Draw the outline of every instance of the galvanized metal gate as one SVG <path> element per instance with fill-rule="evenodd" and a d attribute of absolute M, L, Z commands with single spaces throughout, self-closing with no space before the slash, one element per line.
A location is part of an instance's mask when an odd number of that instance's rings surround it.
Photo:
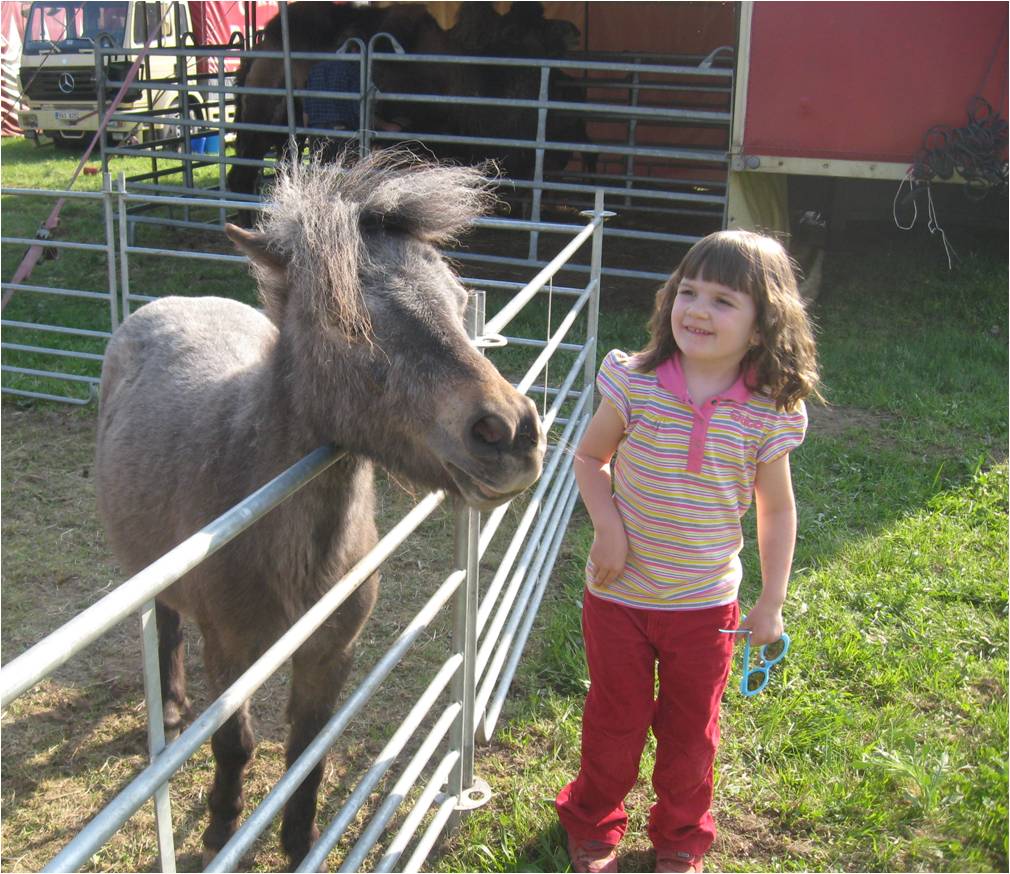
<path fill-rule="evenodd" d="M 553 445 L 541 479 L 524 502 L 499 565 L 485 587 L 478 583 L 478 563 L 502 525 L 508 507 L 497 508 L 486 520 L 462 505 L 455 509 L 454 553 L 447 576 L 297 762 L 269 793 L 207 870 L 232 870 L 304 777 L 329 748 L 443 608 L 453 610 L 453 630 L 449 654 L 373 764 L 350 793 L 299 870 L 317 870 L 378 786 L 386 795 L 341 863 L 341 870 L 359 870 L 366 855 L 383 840 L 375 870 L 417 870 L 453 816 L 486 800 L 489 790 L 475 774 L 474 742 L 491 736 L 557 556 L 577 494 L 566 447 L 577 442 L 591 414 L 605 210 L 601 192 L 584 226 L 486 221 L 499 230 L 566 232 L 572 240 L 520 291 L 485 323 L 482 292 L 474 292 L 469 328 L 477 345 L 500 346 L 504 331 L 526 305 L 545 294 L 569 299 L 570 305 L 544 338 L 505 337 L 529 350 L 533 360 L 517 382 L 519 391 L 532 392 L 553 360 L 554 382 L 541 385 L 544 427 Z M 175 870 L 168 783 L 173 773 L 446 498 L 443 492 L 429 494 L 382 538 L 379 544 L 174 741 L 166 745 L 162 727 L 154 597 L 335 461 L 340 451 L 330 446 L 320 448 L 0 670 L 0 705 L 5 706 L 126 617 L 139 610 L 143 632 L 151 763 L 47 865 L 46 871 L 77 870 L 149 797 L 155 800 L 162 871 Z M 88 292 L 85 299 L 106 309 L 110 331 L 134 306 L 152 298 L 131 288 L 131 264 L 141 257 L 190 257 L 243 264 L 238 256 L 130 245 L 126 212 L 131 203 L 200 211 L 228 208 L 222 201 L 132 192 L 123 178 L 114 187 L 107 177 L 100 198 L 109 234 L 105 242 L 73 245 L 108 258 L 108 293 Z M 554 276 L 583 245 L 591 249 L 589 281 L 581 288 L 554 287 Z M 448 699 L 408 760 L 403 753 L 428 712 Z M 18 294 L 77 295 L 80 289 L 17 287 Z M 81 333 L 74 326 L 38 323 L 31 330 L 47 330 L 76 339 Z M 405 805 L 410 808 L 393 835 L 384 834 L 392 818 Z M 4 194 L 34 197 L 59 193 L 8 190 Z M 45 378 L 75 381 L 76 374 L 51 372 Z M 108 332 L 90 331 L 85 338 L 101 344 Z M 26 389 L 9 389 L 19 394 L 59 397 Z M 4 238 L 6 244 L 23 245 L 28 238 Z M 571 339 L 577 324 L 583 337 Z M 62 353 L 55 345 L 41 352 Z"/>
<path fill-rule="evenodd" d="M 275 155 L 262 160 L 224 154 L 223 144 L 240 131 L 280 134 L 284 137 L 325 137 L 355 145 L 362 151 L 399 144 L 462 148 L 491 157 L 510 152 L 525 155 L 529 176 L 502 179 L 502 191 L 517 202 L 534 223 L 550 209 L 591 209 L 596 190 L 602 190 L 621 215 L 605 229 L 608 253 L 622 252 L 622 258 L 604 258 L 603 277 L 653 284 L 663 281 L 679 257 L 672 253 L 667 264 L 650 264 L 647 246 L 668 245 L 674 254 L 724 224 L 735 72 L 733 46 L 712 46 L 700 55 L 631 56 L 626 53 L 574 53 L 561 58 L 519 58 L 407 53 L 390 34 L 376 34 L 366 43 L 350 39 L 335 53 L 294 52 L 291 47 L 286 4 L 280 3 L 283 44 L 281 51 L 241 51 L 234 47 L 207 49 L 153 49 L 151 54 L 178 58 L 176 83 L 138 79 L 133 86 L 146 92 L 177 91 L 174 111 L 115 113 L 112 121 L 133 128 L 141 142 L 106 149 L 105 156 L 144 155 L 151 160 L 151 171 L 132 176 L 130 182 L 166 192 L 193 193 L 209 187 L 224 191 L 226 167 L 273 170 Z M 396 67 L 420 73 L 435 67 L 465 79 L 475 69 L 493 69 L 537 84 L 523 100 L 470 94 L 435 94 L 405 87 L 394 93 L 380 89 L 376 69 Z M 476 112 L 494 112 L 518 120 L 510 136 L 486 136 L 420 129 L 397 131 L 376 127 L 376 106 L 381 103 L 390 114 L 400 107 L 466 106 Z M 293 80 L 292 64 L 331 61 L 337 57 L 359 67 L 356 91 L 309 91 Z M 357 130 L 309 128 L 297 107 L 304 98 L 357 101 L 359 120 Z M 544 265 L 540 230 L 529 230 L 525 251 L 503 255 L 491 249 L 466 253 L 463 260 L 477 268 L 530 270 Z M 236 86 L 226 67 L 257 56 L 284 65 L 282 87 Z M 238 95 L 275 98 L 282 117 L 281 124 L 232 120 Z M 113 93 L 122 83 L 105 78 L 103 57 L 123 57 L 102 49 L 95 52 L 100 98 Z M 217 73 L 187 73 L 193 59 L 209 61 Z M 566 265 L 561 276 L 588 274 L 587 262 Z M 208 142 L 220 148 L 208 155 Z M 543 253 L 557 247 L 547 241 Z"/>

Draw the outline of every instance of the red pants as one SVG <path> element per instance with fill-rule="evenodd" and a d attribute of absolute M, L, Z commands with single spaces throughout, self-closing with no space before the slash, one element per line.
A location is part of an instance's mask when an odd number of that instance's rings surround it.
<path fill-rule="evenodd" d="M 715 825 L 710 812 L 713 782 L 712 771 L 719 735 L 719 707 L 731 665 L 735 636 L 719 633 L 719 628 L 736 629 L 740 617 L 738 604 L 698 610 L 668 611 L 630 608 L 595 597 L 587 590 L 584 596 L 582 624 L 591 684 L 584 708 L 580 775 L 560 792 L 555 802 L 563 828 L 572 838 L 618 844 L 628 825 L 623 801 L 637 780 L 640 760 L 650 725 L 658 742 L 653 782 L 657 800 L 650 812 L 648 834 L 655 848 L 704 855 L 715 838 Z M 655 663 L 659 665 L 659 695 L 655 698 Z"/>

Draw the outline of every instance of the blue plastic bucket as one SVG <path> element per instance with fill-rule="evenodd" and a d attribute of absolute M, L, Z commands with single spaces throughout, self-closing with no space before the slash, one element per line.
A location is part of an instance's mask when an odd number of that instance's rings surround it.
<path fill-rule="evenodd" d="M 204 147 L 203 152 L 206 154 L 218 154 L 220 150 L 220 135 L 214 134 L 202 138 L 204 141 Z"/>
<path fill-rule="evenodd" d="M 206 150 L 207 138 L 202 136 L 198 137 L 193 137 L 190 142 L 190 149 L 192 154 L 204 154 Z"/>

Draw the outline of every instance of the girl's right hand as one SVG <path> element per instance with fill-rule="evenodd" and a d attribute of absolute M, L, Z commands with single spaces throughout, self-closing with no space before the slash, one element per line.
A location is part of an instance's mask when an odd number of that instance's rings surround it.
<path fill-rule="evenodd" d="M 623 526 L 619 524 L 595 529 L 594 541 L 590 551 L 589 557 L 593 567 L 593 585 L 600 587 L 607 587 L 616 580 L 625 566 L 628 548 L 627 536 Z"/>

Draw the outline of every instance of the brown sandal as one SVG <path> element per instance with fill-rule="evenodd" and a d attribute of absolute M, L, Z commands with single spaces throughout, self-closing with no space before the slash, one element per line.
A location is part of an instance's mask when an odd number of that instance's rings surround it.
<path fill-rule="evenodd" d="M 615 846 L 596 840 L 578 840 L 568 837 L 567 848 L 573 872 L 589 872 L 589 874 L 598 874 L 598 872 L 619 872 Z"/>
<path fill-rule="evenodd" d="M 692 874 L 703 871 L 703 856 L 692 856 L 689 852 L 668 850 L 656 850 L 655 872 L 674 872 L 674 874 Z"/>

